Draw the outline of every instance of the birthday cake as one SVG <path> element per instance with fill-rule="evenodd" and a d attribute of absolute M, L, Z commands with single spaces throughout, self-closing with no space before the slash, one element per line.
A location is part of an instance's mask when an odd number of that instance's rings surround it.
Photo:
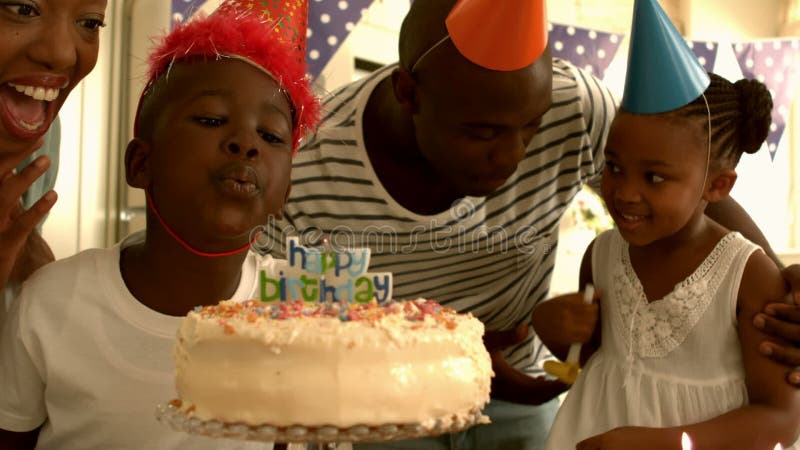
<path fill-rule="evenodd" d="M 269 303 L 258 300 L 242 302 L 224 301 L 217 305 L 197 308 L 184 318 L 179 330 L 175 353 L 178 408 L 197 419 L 251 425 L 268 424 L 279 427 L 300 426 L 315 427 L 328 426 L 342 428 L 359 425 L 404 424 L 413 423 L 432 428 L 443 421 L 457 421 L 477 414 L 489 400 L 491 369 L 490 358 L 482 342 L 483 324 L 469 314 L 460 314 L 435 302 L 420 300 L 355 303 L 340 302 L 318 303 L 299 300 Z"/>

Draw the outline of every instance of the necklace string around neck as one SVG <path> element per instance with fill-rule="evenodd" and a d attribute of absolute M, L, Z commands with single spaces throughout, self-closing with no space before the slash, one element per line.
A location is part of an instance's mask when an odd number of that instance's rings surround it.
<path fill-rule="evenodd" d="M 245 245 L 239 248 L 229 251 L 216 253 L 206 252 L 196 249 L 178 235 L 165 221 L 159 212 L 151 196 L 149 189 L 145 189 L 145 193 L 149 207 L 161 225 L 171 237 L 187 250 L 196 255 L 210 258 L 231 256 L 238 254 L 251 248 L 260 235 L 260 232 L 255 234 L 251 240 Z"/>

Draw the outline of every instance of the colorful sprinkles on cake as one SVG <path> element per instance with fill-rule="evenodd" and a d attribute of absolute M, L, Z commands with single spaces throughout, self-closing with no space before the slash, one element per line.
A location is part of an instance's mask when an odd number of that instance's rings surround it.
<path fill-rule="evenodd" d="M 226 334 L 233 334 L 234 328 L 229 321 L 237 318 L 252 323 L 260 319 L 283 320 L 306 318 L 337 318 L 343 322 L 357 321 L 375 323 L 388 316 L 401 316 L 407 321 L 417 324 L 411 328 L 419 328 L 427 318 L 439 324 L 443 324 L 448 328 L 456 328 L 455 311 L 430 300 L 419 299 L 414 301 L 379 303 L 375 302 L 365 303 L 322 303 L 312 304 L 300 300 L 268 304 L 255 299 L 242 302 L 226 301 L 216 305 L 195 308 L 194 312 L 206 318 L 215 318 Z"/>

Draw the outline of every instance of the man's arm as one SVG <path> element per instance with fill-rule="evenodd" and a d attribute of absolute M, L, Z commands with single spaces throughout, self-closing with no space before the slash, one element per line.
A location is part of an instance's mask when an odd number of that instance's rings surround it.
<path fill-rule="evenodd" d="M 523 342 L 528 337 L 529 327 L 523 323 L 514 329 L 502 331 L 486 332 L 484 336 L 484 343 L 491 356 L 493 373 L 491 387 L 491 394 L 492 398 L 518 403 L 535 405 L 542 404 L 554 398 L 570 387 L 558 380 L 548 379 L 542 375 L 533 379 L 506 361 L 503 355 L 503 350 Z"/>

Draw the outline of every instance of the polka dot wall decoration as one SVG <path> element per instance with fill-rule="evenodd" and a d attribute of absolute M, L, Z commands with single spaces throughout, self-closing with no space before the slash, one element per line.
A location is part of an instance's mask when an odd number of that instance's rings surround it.
<path fill-rule="evenodd" d="M 687 40 L 687 44 L 692 50 L 707 72 L 713 72 L 713 70 L 716 59 L 717 52 L 719 44 L 715 42 L 699 41 L 695 41 Z"/>
<path fill-rule="evenodd" d="M 170 23 L 171 25 L 176 22 L 182 22 L 193 15 L 197 11 L 206 3 L 206 0 L 171 0 L 172 4 L 172 15 Z"/>
<path fill-rule="evenodd" d="M 788 119 L 791 103 L 797 90 L 797 85 L 800 80 L 800 39 L 785 40 L 768 40 L 733 44 L 733 48 L 740 67 L 745 78 L 756 79 L 764 83 L 769 89 L 773 97 L 772 125 L 767 140 L 768 149 L 773 160 Z"/>
<path fill-rule="evenodd" d="M 306 55 L 309 73 L 314 79 L 318 76 L 358 22 L 365 11 L 373 2 L 373 0 L 309 0 L 309 11 L 307 37 L 307 46 Z"/>
<path fill-rule="evenodd" d="M 800 93 L 800 38 L 742 42 L 721 46 L 720 42 L 704 41 L 686 41 L 706 70 L 713 71 L 720 52 L 734 52 L 744 77 L 758 79 L 765 83 L 772 93 L 774 102 L 773 121 L 767 143 L 770 156 L 774 158 L 787 123 L 792 100 Z M 317 77 L 357 24 L 366 10 L 375 0 L 308 0 L 308 23 L 305 55 L 310 77 Z M 566 60 L 590 72 L 602 81 L 611 62 L 618 57 L 617 51 L 625 35 L 567 25 L 549 24 L 549 38 L 553 56 Z M 210 0 L 172 0 L 171 19 L 181 21 L 188 19 Z M 260 4 L 278 2 L 292 5 L 299 0 L 250 0 L 254 4 Z M 739 76 L 723 72 L 719 74 L 733 80 Z"/>
<path fill-rule="evenodd" d="M 605 71 L 615 56 L 621 42 L 623 35 L 578 27 L 550 23 L 549 28 L 549 39 L 553 56 L 570 62 L 579 67 L 588 71 L 600 79 L 604 77 Z"/>

